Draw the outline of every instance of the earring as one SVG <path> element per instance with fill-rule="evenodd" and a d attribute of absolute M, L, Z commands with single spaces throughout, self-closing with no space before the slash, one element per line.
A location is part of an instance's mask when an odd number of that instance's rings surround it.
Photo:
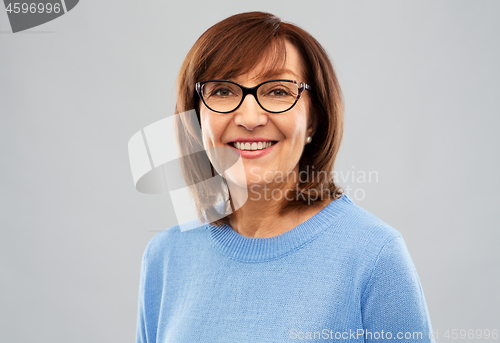
<path fill-rule="evenodd" d="M 307 144 L 311 143 L 312 139 L 309 135 L 306 140 L 306 144 Z"/>

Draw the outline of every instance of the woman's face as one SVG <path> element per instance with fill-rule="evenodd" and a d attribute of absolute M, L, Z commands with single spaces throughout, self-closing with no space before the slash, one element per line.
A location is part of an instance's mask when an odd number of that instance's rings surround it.
<path fill-rule="evenodd" d="M 290 182 L 289 174 L 293 171 L 298 171 L 298 163 L 304 148 L 308 136 L 312 136 L 313 130 L 310 123 L 308 90 L 304 90 L 299 100 L 292 109 L 282 113 L 269 113 L 262 109 L 252 95 L 247 95 L 241 105 L 236 111 L 224 114 L 213 112 L 202 103 L 200 105 L 200 114 L 203 142 L 209 157 L 214 165 L 215 153 L 221 146 L 240 154 L 243 162 L 244 174 L 231 169 L 225 176 L 228 180 L 239 185 L 249 187 L 261 186 L 276 187 L 286 181 Z M 302 63 L 297 49 L 290 43 L 286 41 L 286 63 L 282 72 L 272 79 L 289 79 L 304 82 Z M 247 87 L 253 87 L 262 82 L 268 80 L 255 78 L 266 66 L 261 64 L 247 74 L 240 75 L 230 80 Z M 277 142 L 270 147 L 257 151 L 246 151 L 239 146 L 237 142 L 253 144 L 261 142 L 264 147 L 272 142 Z"/>

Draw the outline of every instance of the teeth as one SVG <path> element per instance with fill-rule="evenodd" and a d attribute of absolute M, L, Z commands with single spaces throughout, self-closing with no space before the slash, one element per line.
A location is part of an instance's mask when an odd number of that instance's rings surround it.
<path fill-rule="evenodd" d="M 232 143 L 234 147 L 238 148 L 236 149 L 251 151 L 264 149 L 269 148 L 272 144 L 272 142 L 268 141 L 269 142 L 265 142 L 259 141 L 261 142 L 251 142 L 253 143 L 247 142 L 236 142 Z"/>

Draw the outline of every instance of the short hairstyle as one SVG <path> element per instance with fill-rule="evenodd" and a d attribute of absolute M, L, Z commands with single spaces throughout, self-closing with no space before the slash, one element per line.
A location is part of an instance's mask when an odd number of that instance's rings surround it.
<path fill-rule="evenodd" d="M 176 114 L 196 109 L 198 123 L 186 119 L 182 116 L 177 116 L 177 137 L 182 156 L 181 165 L 186 182 L 191 185 L 211 177 L 199 169 L 199 154 L 190 154 L 194 151 L 203 151 L 202 139 L 194 126 L 200 124 L 200 100 L 195 88 L 196 82 L 214 79 L 226 79 L 249 72 L 265 58 L 266 64 L 270 66 L 263 77 L 280 69 L 286 61 L 285 41 L 292 43 L 298 50 L 302 63 L 305 80 L 299 80 L 311 85 L 309 114 L 316 128 L 312 142 L 306 145 L 299 161 L 299 172 L 309 173 L 313 171 L 313 177 L 298 181 L 294 196 L 284 199 L 281 207 L 280 214 L 329 199 L 335 200 L 340 197 L 343 191 L 336 185 L 332 175 L 335 160 L 342 140 L 344 104 L 343 96 L 333 67 L 327 53 L 317 40 L 304 30 L 290 23 L 283 22 L 277 17 L 269 13 L 261 12 L 248 12 L 231 16 L 212 26 L 200 36 L 188 53 L 180 69 L 177 82 L 177 91 Z M 199 189 L 192 193 L 198 209 L 198 215 L 203 218 L 203 209 L 217 197 L 218 190 Z M 227 217 L 213 222 L 217 225 L 228 223 Z M 218 173 L 212 168 L 212 176 Z M 316 198 L 311 198 L 313 191 Z"/>

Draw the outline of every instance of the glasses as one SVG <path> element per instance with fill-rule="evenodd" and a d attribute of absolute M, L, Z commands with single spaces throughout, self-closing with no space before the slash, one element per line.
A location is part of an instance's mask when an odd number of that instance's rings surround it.
<path fill-rule="evenodd" d="M 279 79 L 266 81 L 252 88 L 248 88 L 231 81 L 223 80 L 213 80 L 196 83 L 196 90 L 206 107 L 215 112 L 220 113 L 229 113 L 234 111 L 241 106 L 247 94 L 253 95 L 260 107 L 264 110 L 271 113 L 281 113 L 290 110 L 297 102 L 305 89 L 311 90 L 311 87 L 303 82 L 299 83 L 292 80 L 283 80 Z"/>

